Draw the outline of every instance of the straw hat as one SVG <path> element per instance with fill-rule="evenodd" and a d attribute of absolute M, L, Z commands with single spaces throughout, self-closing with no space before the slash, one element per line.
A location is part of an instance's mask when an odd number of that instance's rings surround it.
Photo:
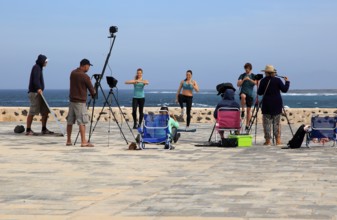
<path fill-rule="evenodd" d="M 266 65 L 265 70 L 260 70 L 263 72 L 272 73 L 276 73 L 277 72 L 275 68 L 271 65 Z"/>

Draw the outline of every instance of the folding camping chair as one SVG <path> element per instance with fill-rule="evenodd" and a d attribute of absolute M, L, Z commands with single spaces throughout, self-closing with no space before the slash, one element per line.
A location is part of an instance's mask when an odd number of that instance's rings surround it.
<path fill-rule="evenodd" d="M 229 134 L 238 134 L 240 131 L 241 127 L 240 110 L 239 108 L 227 107 L 221 107 L 217 110 L 217 114 L 216 125 L 215 127 L 217 131 L 222 131 L 224 132 L 229 131 Z M 215 140 L 217 141 L 217 133 L 215 136 Z"/>
<path fill-rule="evenodd" d="M 309 143 L 312 142 L 316 142 L 323 143 L 323 144 L 328 141 L 333 141 L 332 147 L 335 146 L 337 139 L 337 134 L 336 136 L 337 130 L 337 117 L 336 115 L 332 116 L 328 116 L 316 115 L 317 116 L 312 116 L 311 121 L 311 126 L 312 130 L 311 131 L 307 133 L 306 144 L 307 147 L 309 147 Z"/>
<path fill-rule="evenodd" d="M 170 150 L 174 147 L 171 144 L 171 137 L 168 126 L 169 126 L 168 121 L 169 123 L 169 115 L 167 111 L 160 111 L 160 113 L 166 112 L 166 114 L 156 114 L 152 113 L 148 114 L 144 114 L 144 119 L 143 124 L 141 128 L 138 128 L 139 136 L 139 148 L 143 150 L 144 148 L 145 150 L 145 145 L 146 143 L 153 144 L 165 144 L 165 148 Z"/>

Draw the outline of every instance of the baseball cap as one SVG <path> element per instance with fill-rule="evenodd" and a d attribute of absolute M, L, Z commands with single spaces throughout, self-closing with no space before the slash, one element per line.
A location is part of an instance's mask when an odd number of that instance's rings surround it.
<path fill-rule="evenodd" d="M 80 66 L 88 65 L 93 66 L 88 59 L 82 59 L 80 63 Z"/>

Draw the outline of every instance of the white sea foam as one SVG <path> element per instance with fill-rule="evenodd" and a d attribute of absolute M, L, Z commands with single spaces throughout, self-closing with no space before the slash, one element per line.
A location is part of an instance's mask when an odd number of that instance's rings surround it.
<path fill-rule="evenodd" d="M 284 96 L 337 96 L 337 93 L 283 93 L 285 94 L 281 94 Z"/>
<path fill-rule="evenodd" d="M 168 91 L 154 90 L 147 90 L 146 93 L 149 94 L 176 94 L 177 92 L 176 90 L 172 91 Z M 217 93 L 215 92 L 207 91 L 203 91 L 195 94 L 210 94 L 212 95 Z"/>

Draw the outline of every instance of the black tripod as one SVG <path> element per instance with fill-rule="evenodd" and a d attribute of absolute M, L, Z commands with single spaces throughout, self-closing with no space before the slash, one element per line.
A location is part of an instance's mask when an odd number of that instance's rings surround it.
<path fill-rule="evenodd" d="M 111 27 L 110 28 L 110 34 L 111 34 L 108 38 L 112 39 L 110 47 L 109 52 L 106 58 L 103 69 L 101 74 L 95 74 L 92 76 L 96 79 L 95 85 L 96 95 L 89 100 L 88 105 L 88 109 L 90 106 L 91 101 L 93 101 L 92 111 L 90 124 L 89 133 L 89 137 L 88 142 L 90 142 L 93 132 L 98 122 L 98 119 L 96 122 L 95 126 L 93 127 L 94 110 L 95 110 L 96 99 L 98 98 L 98 89 L 100 89 L 105 101 L 104 105 L 101 112 L 102 113 L 105 106 L 108 105 L 110 111 L 114 117 L 115 120 L 123 137 L 127 144 L 128 144 L 128 142 L 117 120 L 116 119 L 115 115 L 112 110 L 111 105 L 112 104 L 109 104 L 108 98 L 105 94 L 103 89 L 101 85 L 101 81 L 103 77 L 110 58 L 112 49 L 113 48 L 116 37 L 115 33 L 118 31 L 117 27 L 113 26 Z M 109 95 L 110 97 L 110 93 L 113 94 L 113 95 L 121 113 L 124 117 L 124 120 L 125 118 L 124 113 L 123 113 L 117 100 L 113 93 L 112 88 L 110 89 Z M 125 120 L 129 128 L 134 139 L 136 139 L 134 136 L 132 131 L 126 120 Z M 74 141 L 74 145 L 75 145 L 77 141 L 79 134 L 78 132 L 75 142 Z M 117 79 L 115 83 L 116 85 L 117 83 Z M 98 118 L 99 119 L 101 114 L 100 114 Z"/>
<path fill-rule="evenodd" d="M 104 104 L 100 113 L 99 114 L 99 115 L 94 126 L 92 127 L 93 120 L 91 120 L 91 127 L 88 141 L 90 142 L 91 137 L 99 121 L 102 114 L 104 114 L 103 112 L 105 107 L 108 106 L 110 112 L 119 129 L 122 136 L 126 143 L 127 145 L 128 143 L 128 142 L 122 130 L 121 126 L 118 121 L 115 114 L 112 109 L 112 102 L 111 98 L 113 97 L 117 106 L 127 125 L 134 139 L 136 139 L 136 138 L 133 133 L 131 128 L 128 123 L 115 95 L 112 87 L 110 90 L 108 96 L 106 97 L 103 91 L 102 87 L 100 87 L 105 100 Z M 111 100 L 110 102 L 108 101 Z"/>
<path fill-rule="evenodd" d="M 256 99 L 254 105 L 254 107 L 252 111 L 251 117 L 249 121 L 248 128 L 246 131 L 247 134 L 250 134 L 251 129 L 255 122 L 255 143 L 256 145 L 257 128 L 257 118 L 259 110 L 260 109 L 262 104 L 262 99 L 260 103 L 259 101 L 259 97 L 257 93 L 256 95 Z M 257 82 L 257 88 L 258 90 L 260 80 L 259 82 L 259 79 Z"/>

